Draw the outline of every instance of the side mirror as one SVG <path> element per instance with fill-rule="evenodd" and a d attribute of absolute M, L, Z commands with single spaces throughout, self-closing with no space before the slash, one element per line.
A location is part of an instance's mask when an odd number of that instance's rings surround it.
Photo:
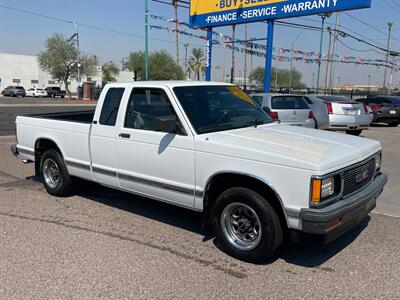
<path fill-rule="evenodd" d="M 156 119 L 157 123 L 157 127 L 159 131 L 170 133 L 177 133 L 177 119 L 175 115 L 170 115 L 166 116 L 163 116 Z"/>

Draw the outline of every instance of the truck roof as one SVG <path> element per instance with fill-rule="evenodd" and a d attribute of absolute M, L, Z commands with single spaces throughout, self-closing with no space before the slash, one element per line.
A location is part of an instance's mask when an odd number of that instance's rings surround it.
<path fill-rule="evenodd" d="M 185 81 L 181 80 L 183 81 L 140 81 L 130 82 L 112 83 L 106 84 L 109 86 L 130 87 L 156 86 L 165 86 L 170 88 L 186 86 L 218 86 L 224 85 L 228 86 L 232 86 L 234 84 L 221 82 L 203 81 Z"/>

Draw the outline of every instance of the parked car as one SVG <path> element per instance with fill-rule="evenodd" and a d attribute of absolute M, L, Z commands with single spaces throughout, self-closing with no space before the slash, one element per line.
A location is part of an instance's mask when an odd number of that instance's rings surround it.
<path fill-rule="evenodd" d="M 314 115 L 315 124 L 315 128 L 320 129 L 328 129 L 329 127 L 329 118 L 328 109 L 326 104 L 325 101 L 317 97 L 312 95 L 307 95 L 309 96 L 303 96 L 303 97 L 312 110 Z"/>
<path fill-rule="evenodd" d="M 329 243 L 361 222 L 373 208 L 387 181 L 387 176 L 381 172 L 381 145 L 378 141 L 276 123 L 249 97 L 235 85 L 208 82 L 158 81 L 107 84 L 101 94 L 95 111 L 18 116 L 16 120 L 18 144 L 11 147 L 11 151 L 26 162 L 35 162 L 35 174 L 40 177 L 48 193 L 57 196 L 68 194 L 73 186 L 72 177 L 78 177 L 111 187 L 202 212 L 204 226 L 212 225 L 220 245 L 229 254 L 244 261 L 257 262 L 264 261 L 274 254 L 285 238 L 299 236 L 303 233 L 314 234 Z"/>
<path fill-rule="evenodd" d="M 327 107 L 329 116 L 329 130 L 340 131 L 344 131 L 348 134 L 356 135 L 360 135 L 363 130 L 368 130 L 370 126 L 371 120 L 370 114 L 367 106 L 361 103 L 357 102 L 345 97 L 333 96 L 316 96 L 326 102 Z"/>
<path fill-rule="evenodd" d="M 370 107 L 373 113 L 373 123 L 387 123 L 389 126 L 394 127 L 398 126 L 400 123 L 400 105 L 396 103 L 397 97 L 383 96 L 377 96 L 379 97 L 369 98 L 357 99 L 356 101 L 360 102 Z"/>
<path fill-rule="evenodd" d="M 311 128 L 315 128 L 314 114 L 310 107 L 302 96 L 284 95 L 272 96 L 267 93 L 260 93 L 258 94 L 251 94 L 252 99 L 258 103 L 274 120 L 278 120 L 284 124 L 289 125 L 299 126 Z"/>
<path fill-rule="evenodd" d="M 385 99 L 389 101 L 393 104 L 400 105 L 400 96 L 377 96 L 373 98 Z"/>
<path fill-rule="evenodd" d="M 29 97 L 47 97 L 47 92 L 43 89 L 35 88 L 31 88 L 27 90 L 26 91 L 26 96 Z"/>
<path fill-rule="evenodd" d="M 4 96 L 15 97 L 24 97 L 26 96 L 26 92 L 25 89 L 21 86 L 8 86 L 2 91 L 2 95 Z"/>
<path fill-rule="evenodd" d="M 55 98 L 55 97 L 59 97 L 64 98 L 66 94 L 66 91 L 60 89 L 62 88 L 58 87 L 50 86 L 52 87 L 48 87 L 45 89 L 47 93 L 48 97 Z"/>

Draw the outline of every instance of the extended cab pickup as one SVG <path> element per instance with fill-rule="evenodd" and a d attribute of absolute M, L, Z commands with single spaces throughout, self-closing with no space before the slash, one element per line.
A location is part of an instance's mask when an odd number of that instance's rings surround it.
<path fill-rule="evenodd" d="M 373 208 L 387 181 L 387 176 L 381 172 L 381 147 L 379 143 L 368 139 L 312 129 L 288 126 L 273 121 L 257 104 L 236 86 L 221 83 L 199 82 L 136 82 L 123 84 L 112 83 L 106 86 L 100 97 L 95 111 L 49 114 L 17 117 L 17 144 L 10 150 L 27 162 L 34 162 L 36 175 L 42 177 L 45 188 L 52 195 L 60 196 L 70 192 L 73 177 L 78 177 L 121 190 L 202 212 L 204 216 L 204 224 L 212 226 L 225 251 L 235 257 L 246 261 L 257 262 L 267 259 L 278 249 L 284 238 L 312 234 L 328 242 L 336 238 L 360 222 Z"/>

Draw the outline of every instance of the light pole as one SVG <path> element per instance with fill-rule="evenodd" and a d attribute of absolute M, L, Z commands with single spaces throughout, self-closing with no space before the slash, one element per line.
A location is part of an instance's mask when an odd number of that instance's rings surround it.
<path fill-rule="evenodd" d="M 148 72 L 148 33 L 149 29 L 148 20 L 148 0 L 144 0 L 145 2 L 145 80 L 148 80 L 149 75 Z"/>
<path fill-rule="evenodd" d="M 327 29 L 329 33 L 329 39 L 328 50 L 327 59 L 325 77 L 325 83 L 324 85 L 325 93 L 328 89 L 328 77 L 329 69 L 331 58 L 331 51 L 332 35 L 331 28 L 329 27 L 327 27 Z"/>
<path fill-rule="evenodd" d="M 318 95 L 319 92 L 320 76 L 320 75 L 322 59 L 322 55 L 323 37 L 325 22 L 325 20 L 327 17 L 328 19 L 331 14 L 329 13 L 327 14 L 320 14 L 321 20 L 321 29 L 320 42 L 319 57 L 317 75 L 317 87 L 316 91 Z"/>
<path fill-rule="evenodd" d="M 236 24 L 232 25 L 232 57 L 231 74 L 231 83 L 234 83 L 235 79 L 234 80 L 235 76 L 235 42 Z"/>
<path fill-rule="evenodd" d="M 293 59 L 294 45 L 295 43 L 305 31 L 305 29 L 298 34 L 298 35 L 294 41 L 292 41 L 291 46 L 291 51 L 290 66 L 289 83 L 289 94 L 291 94 L 292 85 L 292 81 L 293 63 Z"/>
<path fill-rule="evenodd" d="M 386 89 L 387 71 L 388 64 L 389 58 L 389 53 L 391 37 L 392 28 L 394 24 L 393 22 L 388 22 L 388 36 L 387 47 L 386 58 L 384 74 L 383 89 Z"/>
<path fill-rule="evenodd" d="M 175 17 L 175 23 L 176 41 L 176 61 L 179 66 L 179 31 L 178 14 L 178 0 L 172 0 L 172 3 L 174 7 Z"/>
<path fill-rule="evenodd" d="M 244 59 L 244 90 L 248 89 L 247 88 L 247 53 L 245 50 Z M 247 34 L 248 28 L 246 23 L 245 26 L 245 40 L 247 44 Z"/>
<path fill-rule="evenodd" d="M 338 32 L 340 24 L 340 12 L 339 12 L 337 13 L 336 14 L 336 21 L 334 37 L 333 41 L 332 52 L 332 56 L 334 60 L 336 53 L 337 43 L 339 33 Z M 331 59 L 330 67 L 329 84 L 329 88 L 332 88 L 334 84 L 334 83 L 335 63 L 333 59 L 332 61 Z"/>
<path fill-rule="evenodd" d="M 184 73 L 186 73 L 186 77 L 189 77 L 187 76 L 188 70 L 186 66 L 188 63 L 188 58 L 187 60 L 188 54 L 188 48 L 189 44 L 187 43 L 184 44 L 185 50 L 185 68 L 186 72 Z"/>
<path fill-rule="evenodd" d="M 316 75 L 314 71 L 312 74 L 312 81 L 311 88 L 314 89 L 315 85 L 314 87 L 315 79 L 315 75 Z"/>

